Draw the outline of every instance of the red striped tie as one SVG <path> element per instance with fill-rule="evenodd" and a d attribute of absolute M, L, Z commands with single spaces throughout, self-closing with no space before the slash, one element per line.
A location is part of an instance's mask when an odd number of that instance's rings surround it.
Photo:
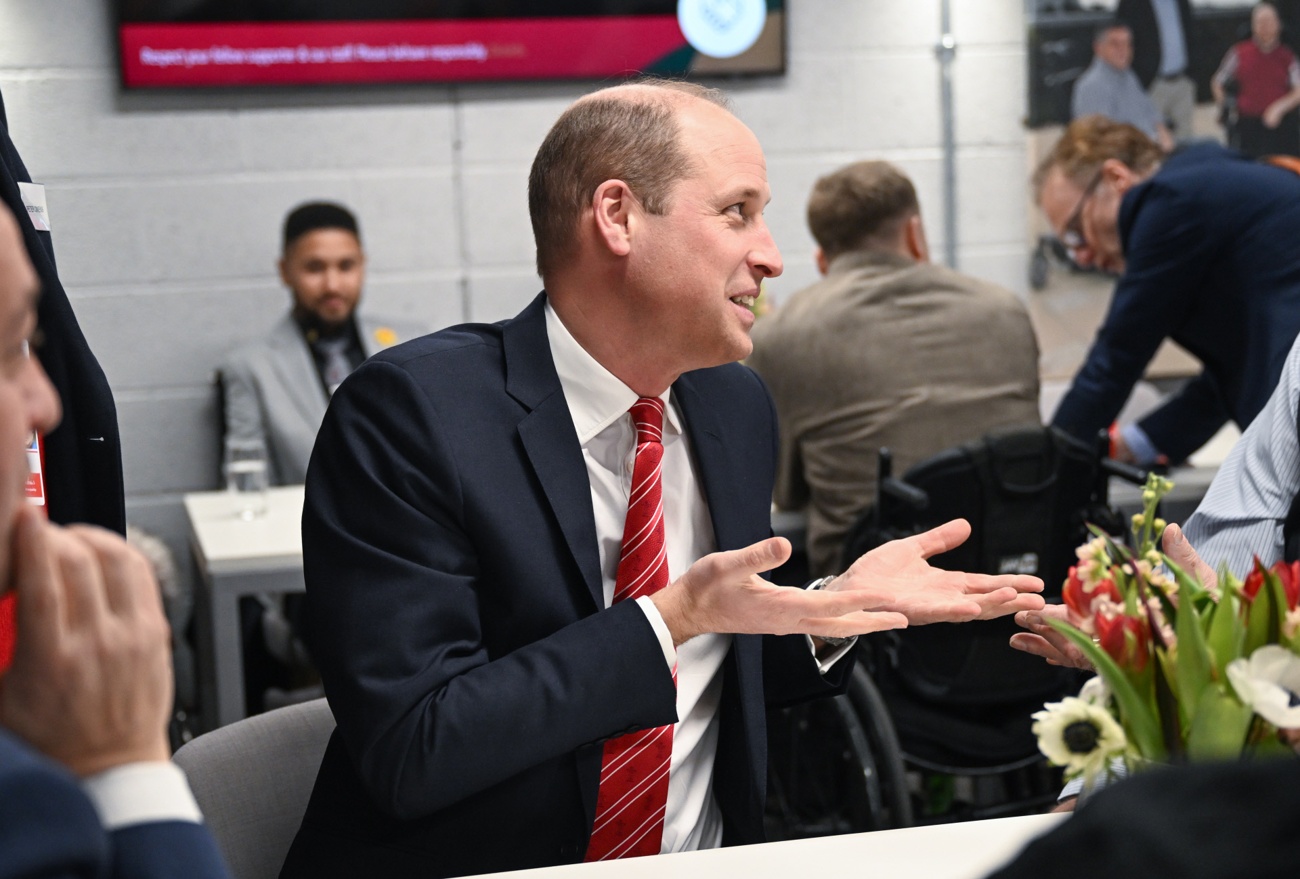
<path fill-rule="evenodd" d="M 585 860 L 590 861 L 658 854 L 661 846 L 668 787 L 673 727 L 668 725 L 606 740 L 593 828 Z M 638 433 L 631 492 L 613 598 L 613 603 L 652 594 L 668 584 L 661 481 L 663 402 L 657 398 L 640 398 L 630 411 Z"/>

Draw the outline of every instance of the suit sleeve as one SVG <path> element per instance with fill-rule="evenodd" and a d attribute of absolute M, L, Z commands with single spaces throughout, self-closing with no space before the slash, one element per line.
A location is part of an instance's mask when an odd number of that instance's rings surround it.
<path fill-rule="evenodd" d="M 581 618 L 536 621 L 536 639 L 507 652 L 489 653 L 486 628 L 514 612 L 525 589 L 565 587 L 549 581 L 555 567 L 539 563 L 534 583 L 489 582 L 483 575 L 481 553 L 524 554 L 522 547 L 478 546 L 466 523 L 466 497 L 456 453 L 473 454 L 449 441 L 445 425 L 469 413 L 440 412 L 404 368 L 374 359 L 358 369 L 335 395 L 319 435 L 308 473 L 303 528 L 309 644 L 319 665 L 341 735 L 362 780 L 378 806 L 403 819 L 429 814 L 540 764 L 608 736 L 676 721 L 676 692 L 651 625 L 633 601 Z M 529 504 L 528 497 L 491 498 L 501 520 L 509 520 L 511 504 Z M 539 557 L 557 550 L 540 545 Z"/>
<path fill-rule="evenodd" d="M 190 879 L 225 879 L 229 875 L 211 834 L 201 825 L 180 820 L 137 824 L 109 833 L 105 832 L 92 805 L 73 777 L 33 759 L 0 769 L 0 877 L 41 877 L 45 879 Z"/>
<path fill-rule="evenodd" d="M 1112 423 L 1164 339 L 1180 327 L 1191 307 L 1186 298 L 1204 282 L 1205 273 L 1219 245 L 1208 233 L 1201 210 L 1180 193 L 1154 182 L 1129 195 L 1139 201 L 1131 207 L 1132 225 L 1125 239 L 1126 271 L 1117 284 L 1108 312 L 1083 364 L 1053 417 L 1053 425 L 1087 442 Z M 1121 209 L 1121 225 L 1126 211 Z"/>
<path fill-rule="evenodd" d="M 1174 463 L 1181 462 L 1211 439 L 1231 418 L 1214 377 L 1205 371 L 1188 382 L 1174 396 L 1140 421 L 1139 425 L 1156 447 Z"/>

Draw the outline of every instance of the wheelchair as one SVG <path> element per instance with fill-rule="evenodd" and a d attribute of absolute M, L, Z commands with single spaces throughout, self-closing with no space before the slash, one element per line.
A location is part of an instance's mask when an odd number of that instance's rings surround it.
<path fill-rule="evenodd" d="M 1054 801 L 1060 786 L 1060 775 L 1045 764 L 1032 733 L 1030 715 L 1044 704 L 1077 691 L 1084 678 L 1075 670 L 1058 668 L 1008 647 L 1008 639 L 1018 629 L 1011 618 L 960 624 L 939 624 L 870 635 L 857 641 L 858 661 L 846 695 L 774 713 L 770 718 L 769 831 L 774 838 L 883 829 L 944 821 L 998 817 L 1039 812 Z M 845 541 L 844 566 L 879 544 L 961 517 L 971 522 L 972 534 L 963 546 L 930 560 L 937 567 L 975 572 L 1036 574 L 1045 581 L 1047 601 L 1057 601 L 1076 547 L 1090 538 L 1089 524 L 1120 535 L 1127 525 L 1108 502 L 1108 480 L 1113 474 L 1141 484 L 1146 473 L 1109 460 L 1102 438 L 1092 447 L 1051 428 L 1034 426 L 1003 430 L 939 454 L 913 467 L 901 480 L 892 476 L 890 451 L 880 450 L 877 498 L 850 530 Z"/>

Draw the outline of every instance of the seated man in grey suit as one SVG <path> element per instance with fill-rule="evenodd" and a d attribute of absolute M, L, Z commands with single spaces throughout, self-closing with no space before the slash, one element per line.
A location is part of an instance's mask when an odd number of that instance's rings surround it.
<path fill-rule="evenodd" d="M 263 440 L 268 454 L 268 478 L 272 485 L 303 483 L 310 453 L 330 396 L 347 375 L 372 353 L 424 333 L 422 327 L 357 317 L 366 261 L 355 216 L 343 206 L 322 201 L 297 206 L 285 219 L 279 273 L 292 296 L 292 308 L 264 339 L 234 351 L 220 367 L 225 395 L 226 437 Z"/>
<path fill-rule="evenodd" d="M 899 169 L 883 161 L 862 161 L 842 168 L 817 180 L 807 206 L 808 225 L 818 245 L 815 258 L 823 279 L 795 293 L 778 310 L 755 323 L 750 364 L 766 381 L 776 406 L 781 433 L 775 500 L 782 509 L 807 508 L 809 563 L 818 577 L 838 572 L 844 536 L 858 515 L 875 499 L 877 450 L 891 448 L 897 473 L 943 450 L 1002 427 L 1039 423 L 1038 347 L 1026 309 L 1013 292 L 930 262 L 914 184 Z"/>

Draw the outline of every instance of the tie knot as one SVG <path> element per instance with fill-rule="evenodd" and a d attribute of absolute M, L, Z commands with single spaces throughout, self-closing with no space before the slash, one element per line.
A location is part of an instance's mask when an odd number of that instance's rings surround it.
<path fill-rule="evenodd" d="M 658 398 L 641 397 L 629 410 L 637 431 L 637 445 L 649 442 L 662 443 L 662 429 L 664 406 L 663 401 Z"/>

